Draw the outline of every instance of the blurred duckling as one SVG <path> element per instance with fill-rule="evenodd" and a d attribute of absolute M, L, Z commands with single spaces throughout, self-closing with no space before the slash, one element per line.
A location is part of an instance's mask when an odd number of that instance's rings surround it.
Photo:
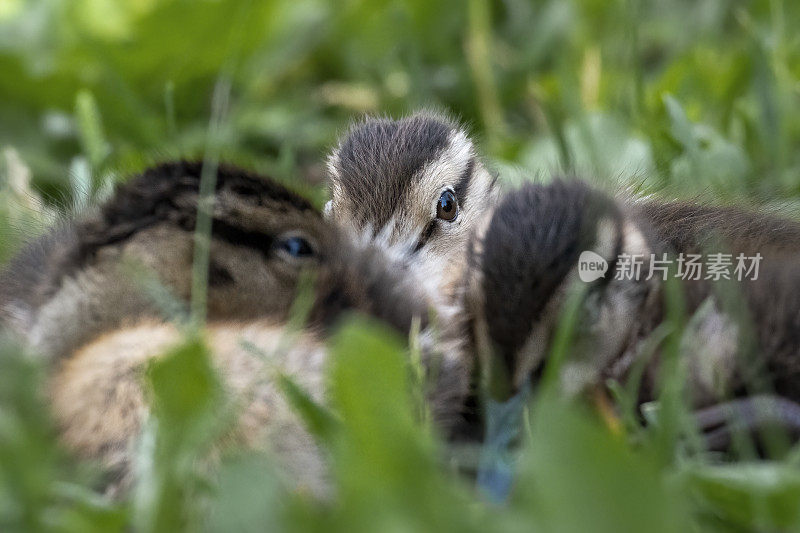
<path fill-rule="evenodd" d="M 450 296 L 464 269 L 464 252 L 470 235 L 475 224 L 496 199 L 495 178 L 487 171 L 466 131 L 454 121 L 442 115 L 430 112 L 421 112 L 398 120 L 383 118 L 368 118 L 352 126 L 328 158 L 331 198 L 326 207 L 327 216 L 353 232 L 396 252 L 419 270 L 431 294 L 444 293 Z"/>
<path fill-rule="evenodd" d="M 578 286 L 583 289 L 571 358 L 561 366 L 560 384 L 569 395 L 604 386 L 608 379 L 623 381 L 646 351 L 646 341 L 665 319 L 665 289 L 661 271 L 650 277 L 651 261 L 678 257 L 682 253 L 730 253 L 734 263 L 738 254 L 762 256 L 758 278 L 719 284 L 704 277 L 679 281 L 689 318 L 681 344 L 688 372 L 687 392 L 694 408 L 708 408 L 699 419 L 703 430 L 717 426 L 731 412 L 743 414 L 750 425 L 777 419 L 794 433 L 800 425 L 800 355 L 800 224 L 735 208 L 718 208 L 679 203 L 637 202 L 613 198 L 578 181 L 556 181 L 548 185 L 530 184 L 508 194 L 479 226 L 468 253 L 470 267 L 466 280 L 465 307 L 471 320 L 471 340 L 485 374 L 485 386 L 491 395 L 502 399 L 511 395 L 542 372 L 566 301 Z M 763 370 L 772 384 L 773 397 L 753 399 L 776 409 L 759 417 L 748 398 L 717 408 L 722 399 L 750 394 L 750 379 Z M 646 365 L 639 402 L 655 400 L 660 366 L 658 354 Z M 580 270 L 584 261 L 605 267 L 599 273 L 582 278 Z M 725 298 L 732 293 L 742 296 L 738 308 Z M 753 351 L 746 350 L 751 337 L 756 342 Z M 630 258 L 641 257 L 639 268 Z"/>
<path fill-rule="evenodd" d="M 118 188 L 112 199 L 95 212 L 66 223 L 20 252 L 0 275 L 0 322 L 36 353 L 47 358 L 52 369 L 48 395 L 64 442 L 80 456 L 98 460 L 115 474 L 107 489 L 114 494 L 130 486 L 132 457 L 139 432 L 149 410 L 142 384 L 142 367 L 182 338 L 177 327 L 164 317 L 164 308 L 143 288 L 142 271 L 170 294 L 170 299 L 187 304 L 190 296 L 201 164 L 167 163 L 150 169 Z M 307 201 L 274 182 L 229 166 L 218 168 L 213 205 L 207 297 L 207 340 L 227 388 L 244 406 L 234 435 L 239 443 L 266 445 L 280 456 L 292 479 L 318 492 L 325 492 L 323 460 L 313 441 L 280 394 L 263 361 L 242 346 L 244 342 L 275 358 L 270 364 L 289 375 L 317 401 L 324 401 L 325 337 L 344 312 L 359 311 L 382 320 L 406 335 L 417 320 L 424 324 L 431 304 L 418 289 L 420 283 L 376 246 L 354 243 L 329 223 Z M 436 379 L 428 398 L 433 416 L 444 427 L 455 417 L 467 392 L 470 363 L 458 350 L 445 347 L 435 353 L 428 343 L 425 363 L 437 365 Z M 286 348 L 286 321 L 302 275 L 308 271 L 316 277 L 307 328 Z"/>

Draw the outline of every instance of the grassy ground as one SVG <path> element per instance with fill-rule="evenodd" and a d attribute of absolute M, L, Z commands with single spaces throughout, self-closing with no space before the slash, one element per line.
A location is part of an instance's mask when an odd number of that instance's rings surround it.
<path fill-rule="evenodd" d="M 698 197 L 719 203 L 744 202 L 796 216 L 800 211 L 800 3 L 784 0 L 551 0 L 344 1 L 302 0 L 244 1 L 0 0 L 0 261 L 63 209 L 78 209 L 108 192 L 111 183 L 157 160 L 215 154 L 282 179 L 323 201 L 321 158 L 348 122 L 363 113 L 400 114 L 425 106 L 449 111 L 470 125 L 489 160 L 507 182 L 573 171 L 612 190 L 624 188 L 665 197 Z M 103 529 L 172 530 L 176 526 L 217 530 L 262 529 L 264 521 L 297 530 L 515 530 L 608 531 L 800 529 L 800 453 L 755 464 L 744 449 L 741 464 L 723 465 L 694 446 L 681 410 L 679 368 L 665 385 L 657 422 L 647 431 L 629 424 L 613 431 L 589 414 L 545 394 L 531 407 L 517 487 L 507 505 L 490 505 L 441 464 L 445 446 L 419 422 L 398 345 L 375 327 L 353 323 L 337 336 L 332 381 L 336 423 L 320 426 L 320 438 L 331 451 L 341 502 L 332 508 L 281 488 L 267 458 L 245 454 L 229 458 L 213 473 L 182 467 L 204 456 L 225 403 L 200 346 L 188 344 L 150 374 L 157 397 L 189 374 L 207 379 L 187 400 L 167 397 L 150 430 L 155 447 L 142 451 L 141 462 L 153 465 L 130 500 L 112 505 L 86 490 L 95 472 L 71 461 L 53 445 L 53 430 L 36 387 L 43 372 L 12 347 L 0 346 L 0 529 Z M 364 382 L 377 379 L 388 384 L 380 402 L 349 402 Z M 665 331 L 667 346 L 681 330 L 678 318 Z M 633 392 L 620 390 L 622 405 Z"/>

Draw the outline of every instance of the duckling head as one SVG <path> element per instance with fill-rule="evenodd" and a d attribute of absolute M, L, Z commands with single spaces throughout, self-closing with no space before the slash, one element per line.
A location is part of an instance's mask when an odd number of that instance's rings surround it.
<path fill-rule="evenodd" d="M 472 142 L 463 128 L 444 116 L 428 112 L 422 112 L 397 120 L 382 118 L 369 118 L 353 126 L 328 158 L 331 198 L 326 207 L 327 216 L 359 235 L 394 251 L 424 272 L 423 279 L 429 280 L 435 290 L 452 277 L 446 273 L 459 272 L 463 265 L 463 255 L 473 227 L 495 198 L 495 181 L 480 160 Z"/>
<path fill-rule="evenodd" d="M 28 344 L 48 357 L 66 354 L 103 332 L 148 316 L 163 319 L 165 302 L 184 311 L 191 298 L 193 267 L 197 242 L 195 234 L 202 164 L 172 163 L 154 167 L 118 188 L 112 199 L 97 211 L 57 229 L 17 256 L 0 276 L 0 313 L 5 323 L 23 334 Z M 284 322 L 297 295 L 299 281 L 306 271 L 317 278 L 311 322 L 322 327 L 333 323 L 344 310 L 364 310 L 407 332 L 414 316 L 426 314 L 429 305 L 403 273 L 373 247 L 354 245 L 305 200 L 279 184 L 231 167 L 218 168 L 211 212 L 211 231 L 206 301 L 208 321 L 268 318 Z"/>
<path fill-rule="evenodd" d="M 625 254 L 640 254 L 646 263 L 652 250 L 651 241 L 634 218 L 628 215 L 615 200 L 577 181 L 556 181 L 548 185 L 528 184 L 506 195 L 480 225 L 468 252 L 469 268 L 465 283 L 465 305 L 469 311 L 474 349 L 483 370 L 484 385 L 494 397 L 504 397 L 518 389 L 527 380 L 541 370 L 567 300 L 574 291 L 583 289 L 574 350 L 576 356 L 563 368 L 562 381 L 569 391 L 576 392 L 591 383 L 607 365 L 629 348 L 647 317 L 655 295 L 655 280 L 646 280 L 647 264 L 641 269 L 645 275 L 637 279 L 617 279 L 617 260 Z M 586 261 L 593 262 L 602 272 L 583 275 Z"/>

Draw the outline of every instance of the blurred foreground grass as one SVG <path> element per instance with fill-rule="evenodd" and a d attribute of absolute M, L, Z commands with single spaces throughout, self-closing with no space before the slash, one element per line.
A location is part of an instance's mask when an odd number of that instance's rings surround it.
<path fill-rule="evenodd" d="M 403 114 L 423 106 L 444 109 L 467 121 L 504 181 L 571 170 L 608 188 L 727 202 L 747 202 L 796 214 L 800 209 L 800 35 L 800 4 L 791 1 L 657 0 L 356 1 L 328 2 L 317 0 L 238 1 L 0 0 L 0 258 L 5 258 L 26 238 L 42 230 L 60 210 L 81 208 L 127 174 L 159 159 L 214 153 L 290 182 L 321 201 L 322 157 L 349 120 L 363 113 Z M 37 385 L 43 383 L 43 370 L 13 346 L 0 345 L 0 530 L 107 530 L 242 529 L 337 530 L 505 530 L 585 531 L 800 530 L 800 453 L 767 462 L 724 465 L 685 444 L 691 433 L 680 413 L 680 375 L 668 386 L 661 426 L 612 432 L 591 414 L 543 393 L 531 408 L 517 486 L 508 505 L 492 506 L 444 465 L 445 447 L 418 418 L 400 346 L 376 326 L 359 322 L 344 327 L 333 343 L 331 428 L 304 401 L 296 402 L 331 454 L 339 502 L 334 506 L 285 490 L 269 458 L 252 454 L 226 456 L 217 468 L 203 467 L 225 400 L 201 344 L 190 341 L 170 354 L 149 373 L 154 395 L 161 400 L 139 458 L 143 475 L 131 498 L 117 505 L 88 490 L 96 476 L 91 465 L 77 465 L 55 446 L 54 431 Z M 168 395 L 184 379 L 189 398 Z M 385 384 L 373 392 L 365 383 Z"/>
<path fill-rule="evenodd" d="M 89 465 L 77 465 L 57 449 L 55 435 L 39 394 L 40 372 L 31 359 L 4 345 L 0 355 L 0 526 L 5 531 L 171 531 L 182 530 L 239 531 L 531 531 L 687 531 L 796 530 L 800 525 L 800 470 L 795 459 L 717 465 L 709 455 L 686 452 L 685 439 L 690 430 L 683 419 L 670 428 L 659 425 L 625 434 L 608 430 L 596 416 L 544 389 L 527 414 L 527 435 L 519 459 L 515 487 L 507 504 L 493 505 L 443 461 L 445 445 L 418 419 L 409 380 L 410 371 L 402 345 L 382 327 L 356 318 L 342 327 L 331 343 L 330 393 L 332 414 L 295 396 L 294 404 L 330 457 L 336 503 L 315 500 L 308 492 L 294 490 L 267 455 L 233 450 L 212 460 L 209 449 L 224 423 L 226 400 L 203 344 L 189 340 L 149 367 L 147 375 L 156 408 L 146 426 L 136 457 L 137 483 L 128 498 L 116 504 L 90 491 L 98 477 Z"/>

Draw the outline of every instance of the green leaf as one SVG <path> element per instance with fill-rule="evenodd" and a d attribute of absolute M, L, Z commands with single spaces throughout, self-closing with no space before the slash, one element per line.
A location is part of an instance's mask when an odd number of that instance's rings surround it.
<path fill-rule="evenodd" d="M 682 532 L 690 530 L 687 500 L 670 478 L 668 470 L 661 469 L 657 457 L 647 451 L 636 451 L 576 406 L 567 404 L 553 395 L 545 395 L 536 402 L 532 416 L 532 438 L 525 450 L 517 490 L 512 499 L 513 507 L 524 514 L 526 523 L 546 531 L 586 531 L 615 533 L 619 531 Z"/>
<path fill-rule="evenodd" d="M 188 528 L 200 520 L 200 504 L 205 485 L 200 467 L 221 428 L 218 418 L 222 413 L 223 394 L 221 384 L 211 363 L 210 354 L 202 342 L 196 337 L 173 349 L 160 359 L 152 361 L 147 370 L 147 376 L 151 391 L 152 417 L 144 429 L 136 459 L 136 485 L 134 493 L 134 524 L 139 531 L 171 531 Z"/>
<path fill-rule="evenodd" d="M 339 420 L 325 407 L 316 402 L 312 397 L 287 374 L 279 373 L 277 377 L 279 387 L 286 398 L 295 411 L 300 415 L 311 433 L 325 442 L 330 442 L 339 426 Z"/>
<path fill-rule="evenodd" d="M 477 530 L 481 522 L 470 523 L 469 514 L 462 511 L 466 502 L 458 484 L 447 481 L 438 462 L 438 454 L 431 437 L 415 419 L 413 403 L 409 388 L 409 370 L 404 351 L 395 334 L 382 325 L 360 318 L 356 318 L 345 323 L 331 343 L 331 399 L 342 420 L 342 429 L 334 449 L 334 469 L 342 505 L 339 518 L 363 530 L 407 529 L 412 530 Z"/>
<path fill-rule="evenodd" d="M 688 488 L 699 497 L 699 504 L 728 524 L 755 530 L 796 530 L 800 525 L 800 470 L 779 462 L 762 462 L 758 463 L 731 465 L 694 465 L 683 472 L 682 476 Z"/>
<path fill-rule="evenodd" d="M 682 145 L 684 149 L 691 152 L 698 149 L 698 144 L 693 131 L 693 125 L 689 120 L 685 112 L 678 101 L 671 94 L 664 94 L 663 99 L 670 121 L 670 131 L 674 139 Z"/>
<path fill-rule="evenodd" d="M 172 431 L 188 429 L 209 415 L 219 402 L 221 387 L 215 371 L 211 365 L 210 354 L 201 340 L 193 339 L 171 351 L 163 357 L 153 362 L 148 368 L 147 375 L 153 394 L 153 411 L 158 420 Z"/>
<path fill-rule="evenodd" d="M 85 153 L 88 158 L 94 172 L 97 173 L 110 152 L 110 147 L 104 137 L 100 112 L 96 101 L 91 92 L 83 89 L 76 97 L 75 111 L 81 142 Z"/>

